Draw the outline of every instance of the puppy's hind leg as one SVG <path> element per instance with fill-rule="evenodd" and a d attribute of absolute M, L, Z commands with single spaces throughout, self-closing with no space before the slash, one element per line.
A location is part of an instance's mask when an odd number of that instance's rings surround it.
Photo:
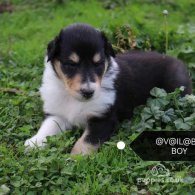
<path fill-rule="evenodd" d="M 64 130 L 66 129 L 64 128 L 69 128 L 66 123 L 61 117 L 55 116 L 48 116 L 42 123 L 42 124 L 39 130 L 36 135 L 35 135 L 31 138 L 27 140 L 26 140 L 24 145 L 28 148 L 37 147 L 37 146 L 39 147 L 44 146 L 46 141 L 46 137 L 49 136 L 55 135 L 60 132 Z"/>
<path fill-rule="evenodd" d="M 168 64 L 168 67 L 164 78 L 164 82 L 165 86 L 163 87 L 165 88 L 167 92 L 171 92 L 175 90 L 175 88 L 180 88 L 178 87 L 184 86 L 184 90 L 182 94 L 183 97 L 186 94 L 191 94 L 192 92 L 192 82 L 189 76 L 189 74 L 185 65 L 182 61 L 178 60 L 175 59 L 172 63 Z"/>

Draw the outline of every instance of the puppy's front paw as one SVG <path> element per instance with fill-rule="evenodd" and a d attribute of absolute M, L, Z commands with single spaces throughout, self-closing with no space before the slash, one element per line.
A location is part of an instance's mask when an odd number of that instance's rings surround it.
<path fill-rule="evenodd" d="M 45 141 L 46 143 L 46 138 L 43 139 L 37 136 L 33 136 L 32 138 L 26 140 L 24 144 L 27 149 L 39 147 L 44 147 L 46 145 Z"/>

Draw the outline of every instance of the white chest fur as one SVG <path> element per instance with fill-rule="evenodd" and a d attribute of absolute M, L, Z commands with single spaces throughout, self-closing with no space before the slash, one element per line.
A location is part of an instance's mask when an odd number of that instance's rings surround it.
<path fill-rule="evenodd" d="M 114 59 L 110 59 L 112 60 L 112 65 L 109 70 L 104 76 L 102 80 L 100 95 L 90 101 L 81 102 L 69 95 L 64 86 L 62 82 L 56 75 L 54 71 L 50 62 L 45 62 L 45 68 L 42 83 L 40 90 L 42 99 L 44 102 L 44 112 L 61 117 L 65 120 L 70 124 L 76 126 L 82 126 L 86 124 L 88 118 L 94 116 L 101 116 L 110 106 L 114 104 L 116 96 L 116 93 L 114 87 L 114 80 L 116 79 L 118 72 L 118 66 Z"/>

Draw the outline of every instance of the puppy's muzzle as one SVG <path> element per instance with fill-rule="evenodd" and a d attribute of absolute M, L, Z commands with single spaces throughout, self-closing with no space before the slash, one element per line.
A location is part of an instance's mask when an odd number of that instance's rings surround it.
<path fill-rule="evenodd" d="M 94 90 L 90 89 L 81 89 L 80 92 L 83 98 L 88 99 L 92 98 L 94 94 Z"/>

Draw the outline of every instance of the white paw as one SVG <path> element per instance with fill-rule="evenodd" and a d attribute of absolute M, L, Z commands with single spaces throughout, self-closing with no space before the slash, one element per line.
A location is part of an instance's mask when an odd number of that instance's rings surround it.
<path fill-rule="evenodd" d="M 29 148 L 44 147 L 46 144 L 46 138 L 41 138 L 37 136 L 33 136 L 32 138 L 26 140 L 24 144 L 26 148 L 28 148 L 29 150 Z"/>

